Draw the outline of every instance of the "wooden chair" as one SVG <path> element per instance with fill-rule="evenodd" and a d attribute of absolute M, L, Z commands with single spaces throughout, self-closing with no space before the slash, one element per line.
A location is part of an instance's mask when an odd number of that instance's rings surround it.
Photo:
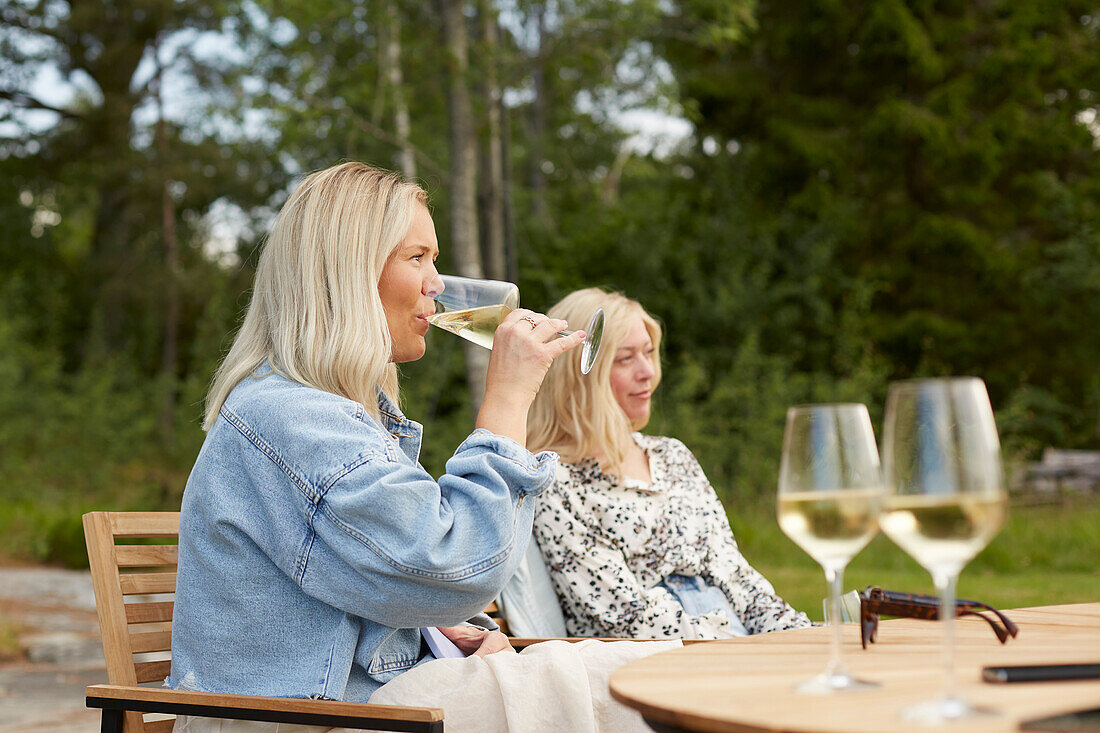
<path fill-rule="evenodd" d="M 587 640 L 591 637 L 519 637 L 513 636 L 507 618 L 502 612 L 497 602 L 494 601 L 485 609 L 485 613 L 500 627 L 500 631 L 509 637 L 508 642 L 518 651 L 537 643 L 559 640 L 573 643 Z M 600 637 L 595 640 L 607 642 L 630 640 L 631 641 L 658 641 L 658 639 L 633 639 Z M 691 641 L 684 641 L 685 645 Z"/>
<path fill-rule="evenodd" d="M 387 706 L 333 701 L 266 697 L 171 690 L 159 686 L 170 671 L 172 602 L 169 595 L 175 592 L 178 551 L 179 512 L 92 512 L 82 516 L 109 684 L 86 687 L 87 707 L 102 709 L 102 731 L 118 733 L 170 733 L 175 720 L 163 714 L 277 722 L 390 731 L 443 732 L 443 710 L 435 708 Z M 161 720 L 145 720 L 145 713 L 162 714 Z"/>

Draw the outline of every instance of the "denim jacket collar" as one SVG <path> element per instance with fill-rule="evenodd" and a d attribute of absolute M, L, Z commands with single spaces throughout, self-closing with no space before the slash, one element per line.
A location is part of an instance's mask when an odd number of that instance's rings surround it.
<path fill-rule="evenodd" d="M 407 418 L 382 390 L 378 390 L 378 406 L 382 420 L 382 426 L 392 435 L 396 438 L 402 451 L 414 461 L 418 461 L 422 439 L 423 428 L 421 424 Z"/>

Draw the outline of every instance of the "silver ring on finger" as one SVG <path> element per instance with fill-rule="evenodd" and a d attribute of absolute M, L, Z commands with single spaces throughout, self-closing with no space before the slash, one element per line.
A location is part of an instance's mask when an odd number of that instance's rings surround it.
<path fill-rule="evenodd" d="M 534 319 L 528 316 L 522 316 L 521 319 L 527 322 L 531 325 L 532 329 L 537 328 L 538 324 Z"/>

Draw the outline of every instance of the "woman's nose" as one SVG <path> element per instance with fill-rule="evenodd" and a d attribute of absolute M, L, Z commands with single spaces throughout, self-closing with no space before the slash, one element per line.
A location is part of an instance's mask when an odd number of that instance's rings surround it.
<path fill-rule="evenodd" d="M 639 360 L 639 367 L 635 377 L 640 381 L 646 381 L 651 380 L 655 373 L 655 369 L 649 358 L 643 358 Z"/>
<path fill-rule="evenodd" d="M 423 291 L 425 295 L 434 299 L 444 292 L 445 286 L 439 274 L 435 273 L 431 279 L 426 284 Z"/>

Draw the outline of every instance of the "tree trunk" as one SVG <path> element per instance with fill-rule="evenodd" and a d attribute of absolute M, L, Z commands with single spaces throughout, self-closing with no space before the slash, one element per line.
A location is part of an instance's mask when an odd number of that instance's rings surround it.
<path fill-rule="evenodd" d="M 502 123 L 502 143 L 501 147 L 502 169 L 501 189 L 502 195 L 506 266 L 507 280 L 514 283 L 518 283 L 518 252 L 515 239 L 514 213 L 511 192 L 512 172 L 510 156 L 511 126 L 511 115 L 501 99 L 499 105 Z"/>
<path fill-rule="evenodd" d="M 175 214 L 170 189 L 167 133 L 165 126 L 163 102 L 162 69 L 159 64 L 159 44 L 153 44 L 154 56 L 157 60 L 156 93 L 158 120 L 156 129 L 157 141 L 157 161 L 160 169 L 161 195 L 162 233 L 164 251 L 165 299 L 161 372 L 162 394 L 160 422 L 161 440 L 166 447 L 170 445 L 173 435 L 176 400 L 176 382 L 178 366 L 178 335 L 180 316 L 180 301 L 178 289 L 179 261 Z"/>
<path fill-rule="evenodd" d="M 480 278 L 484 276 L 478 242 L 476 190 L 476 142 L 470 94 L 467 85 L 468 57 L 468 41 L 462 0 L 440 0 L 442 9 L 445 55 L 448 74 L 448 111 L 450 134 L 451 166 L 448 187 L 450 202 L 450 230 L 455 266 L 458 274 L 468 277 Z M 464 342 L 467 365 L 467 382 L 476 415 L 484 396 L 485 379 L 488 363 L 488 352 L 472 343 Z"/>
<path fill-rule="evenodd" d="M 531 106 L 529 152 L 529 181 L 531 192 L 532 212 L 540 223 L 549 224 L 549 211 L 545 200 L 546 181 L 543 166 L 545 162 L 544 153 L 547 107 L 545 73 L 545 64 L 543 55 L 546 30 L 545 9 L 542 4 L 537 4 L 534 8 L 537 44 L 532 61 L 531 70 L 534 92 L 534 99 Z"/>
<path fill-rule="evenodd" d="M 481 220 L 484 226 L 483 257 L 487 277 L 498 280 L 508 279 L 505 239 L 503 188 L 503 151 L 500 98 L 501 94 L 497 73 L 498 29 L 496 13 L 488 0 L 479 0 L 479 9 L 481 53 L 485 66 L 479 86 L 486 110 L 486 125 L 480 171 L 482 214 Z"/>
<path fill-rule="evenodd" d="M 122 353 L 136 335 L 130 317 L 135 307 L 140 308 L 140 286 L 135 276 L 138 256 L 134 243 L 135 218 L 132 186 L 136 166 L 142 165 L 131 148 L 131 124 L 133 111 L 140 100 L 130 87 L 135 72 L 156 32 L 153 24 L 130 24 L 119 15 L 124 11 L 112 4 L 105 4 L 101 13 L 70 13 L 68 31 L 58 36 L 68 54 L 99 88 L 103 103 L 86 110 L 81 138 L 90 144 L 74 150 L 78 169 L 93 170 L 98 201 L 85 282 L 76 285 L 87 294 L 86 313 L 78 316 L 87 320 L 83 360 L 93 362 Z M 100 42 L 93 39 L 101 39 L 107 45 L 89 62 L 86 44 Z"/>
<path fill-rule="evenodd" d="M 96 363 L 122 352 L 135 334 L 128 317 L 137 292 L 135 274 L 137 256 L 133 242 L 133 207 L 129 166 L 136 164 L 130 148 L 129 118 L 134 106 L 129 95 L 105 93 L 104 107 L 89 111 L 86 138 L 97 142 L 95 150 L 81 162 L 96 170 L 94 183 L 98 199 L 86 274 L 76 286 L 83 293 L 86 312 L 76 314 L 80 320 L 86 319 L 84 346 L 81 359 L 85 364 Z"/>
<path fill-rule="evenodd" d="M 404 84 L 401 66 L 401 23 L 398 8 L 393 0 L 389 0 L 386 5 L 388 36 L 385 56 L 388 69 L 388 82 L 393 92 L 394 106 L 394 122 L 396 134 L 401 142 L 399 158 L 401 171 L 406 178 L 412 180 L 416 175 L 416 169 L 414 153 L 410 141 L 411 126 L 407 104 L 404 97 Z"/>

